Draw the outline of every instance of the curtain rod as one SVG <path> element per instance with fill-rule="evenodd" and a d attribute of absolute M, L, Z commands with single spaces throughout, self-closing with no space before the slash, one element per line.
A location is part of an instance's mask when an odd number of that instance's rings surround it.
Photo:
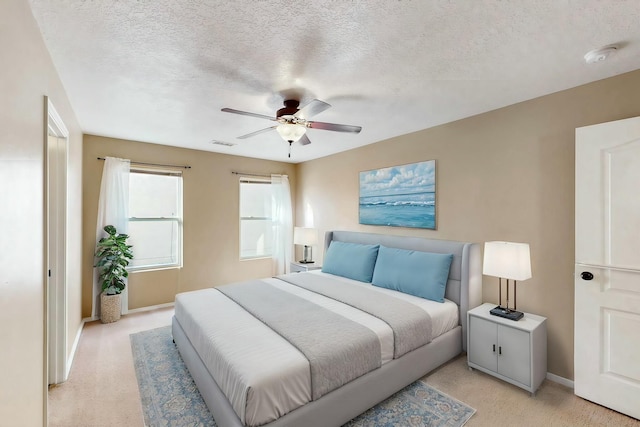
<path fill-rule="evenodd" d="M 132 164 L 143 165 L 149 166 L 168 167 L 180 168 L 187 169 L 191 169 L 191 166 L 187 165 L 179 165 L 163 164 L 149 163 L 143 162 L 131 161 Z M 99 157 L 96 158 L 99 160 L 105 160 L 105 158 Z"/>
<path fill-rule="evenodd" d="M 271 176 L 272 174 L 265 174 L 247 173 L 235 171 L 233 171 L 230 173 L 237 175 L 251 176 L 260 177 L 271 178 Z M 284 174 L 273 174 L 275 175 L 287 175 L 283 173 Z"/>

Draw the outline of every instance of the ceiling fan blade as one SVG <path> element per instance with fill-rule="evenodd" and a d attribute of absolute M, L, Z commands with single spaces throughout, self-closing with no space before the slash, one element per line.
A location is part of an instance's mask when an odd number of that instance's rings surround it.
<path fill-rule="evenodd" d="M 274 121 L 276 120 L 274 117 L 260 114 L 242 111 L 229 108 L 222 108 L 221 111 L 231 113 L 242 115 L 250 116 Z"/>
<path fill-rule="evenodd" d="M 244 139 L 255 136 L 259 134 L 267 132 L 272 130 L 276 128 L 278 126 L 274 126 L 267 128 L 263 129 L 247 134 L 240 136 L 237 137 L 237 139 Z"/>
<path fill-rule="evenodd" d="M 320 122 L 307 122 L 308 127 L 314 129 L 318 129 L 334 131 L 341 132 L 358 133 L 362 130 L 362 126 L 358 126 L 339 124 Z"/>
<path fill-rule="evenodd" d="M 301 145 L 307 145 L 311 143 L 311 142 L 306 134 L 303 134 L 299 141 Z"/>
<path fill-rule="evenodd" d="M 303 119 L 308 119 L 322 112 L 331 107 L 331 105 L 325 102 L 321 101 L 317 99 L 314 99 L 307 104 L 294 114 L 294 117 L 305 118 Z"/>

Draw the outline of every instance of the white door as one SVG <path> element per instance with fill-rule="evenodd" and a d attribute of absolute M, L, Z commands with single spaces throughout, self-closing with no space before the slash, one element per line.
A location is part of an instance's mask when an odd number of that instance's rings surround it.
<path fill-rule="evenodd" d="M 584 398 L 636 418 L 640 419 L 640 117 L 576 129 L 576 231 L 575 242 L 576 254 L 575 277 L 575 393 Z"/>
<path fill-rule="evenodd" d="M 47 323 L 47 384 L 56 384 L 66 381 L 68 372 L 67 359 L 67 306 L 66 302 L 67 294 L 66 248 L 67 212 L 67 143 L 68 133 L 51 102 L 47 98 L 48 131 L 47 140 L 46 186 L 47 242 L 47 276 L 48 280 L 46 294 L 47 305 L 45 318 Z"/>

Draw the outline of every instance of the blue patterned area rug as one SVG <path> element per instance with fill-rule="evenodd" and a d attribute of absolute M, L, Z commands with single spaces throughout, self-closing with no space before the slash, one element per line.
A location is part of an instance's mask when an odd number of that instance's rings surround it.
<path fill-rule="evenodd" d="M 170 326 L 168 326 L 130 335 L 135 368 L 143 407 L 145 423 L 148 427 L 216 427 L 216 424 L 172 341 Z M 420 381 L 417 381 L 346 424 L 345 427 L 378 427 L 423 426 L 456 427 L 463 426 L 476 410 Z"/>

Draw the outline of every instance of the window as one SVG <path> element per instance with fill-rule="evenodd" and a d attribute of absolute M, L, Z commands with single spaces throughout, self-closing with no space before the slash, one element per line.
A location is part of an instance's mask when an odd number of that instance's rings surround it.
<path fill-rule="evenodd" d="M 272 242 L 273 238 L 272 215 L 272 205 L 271 184 L 270 180 L 261 180 L 241 178 L 240 183 L 240 259 L 246 259 L 268 257 L 272 257 Z"/>
<path fill-rule="evenodd" d="M 132 270 L 178 267 L 182 266 L 182 175 L 178 172 L 165 172 L 153 170 L 132 169 L 130 174 L 129 189 L 129 242 L 133 246 L 134 258 L 129 265 Z"/>

